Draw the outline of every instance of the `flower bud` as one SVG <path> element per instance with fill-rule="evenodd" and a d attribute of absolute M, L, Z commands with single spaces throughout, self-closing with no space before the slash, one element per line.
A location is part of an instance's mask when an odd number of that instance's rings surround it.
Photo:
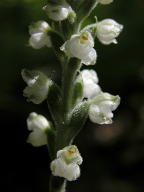
<path fill-rule="evenodd" d="M 84 90 L 84 97 L 87 98 L 92 98 L 99 94 L 101 92 L 101 88 L 100 87 L 97 83 L 98 83 L 98 78 L 96 72 L 93 70 L 82 70 L 81 73 L 82 78 L 83 82 Z"/>
<path fill-rule="evenodd" d="M 98 0 L 98 2 L 104 5 L 109 4 L 113 2 L 113 0 Z"/>
<path fill-rule="evenodd" d="M 50 38 L 47 34 L 47 33 L 50 29 L 50 27 L 48 23 L 44 21 L 39 21 L 35 23 L 29 27 L 29 32 L 31 36 L 29 40 L 29 45 L 35 49 L 39 49 L 45 46 L 50 47 L 51 47 L 51 42 Z"/>
<path fill-rule="evenodd" d="M 76 16 L 73 14 L 74 12 L 71 7 L 72 6 L 69 6 L 65 1 L 63 5 L 57 5 L 49 3 L 49 4 L 44 7 L 43 8 L 44 12 L 45 11 L 49 18 L 55 21 L 61 21 L 66 19 L 70 16 L 71 17 L 75 16 L 74 17 Z"/>
<path fill-rule="evenodd" d="M 93 38 L 90 33 L 86 31 L 80 34 L 76 34 L 71 36 L 70 40 L 66 41 L 62 47 L 60 49 L 65 52 L 65 54 L 69 57 L 75 57 L 82 60 L 82 63 L 86 65 L 94 65 L 96 63 L 97 55 L 97 54 L 94 48 L 94 42 Z"/>
<path fill-rule="evenodd" d="M 101 43 L 106 44 L 104 45 L 108 45 L 112 43 L 117 44 L 116 36 L 117 38 L 118 36 L 122 30 L 123 29 L 123 25 L 122 25 L 118 23 L 112 19 L 104 19 L 106 20 L 102 20 L 102 21 L 97 23 L 97 28 L 96 33 L 97 37 Z"/>
<path fill-rule="evenodd" d="M 27 120 L 27 126 L 29 131 L 31 131 L 31 132 L 28 137 L 27 142 L 34 146 L 34 147 L 38 147 L 43 145 L 47 145 L 47 132 L 50 128 L 50 124 L 44 116 L 38 114 L 33 112 L 32 114 L 31 112 Z"/>
<path fill-rule="evenodd" d="M 118 96 L 113 96 L 107 93 L 103 93 L 99 94 L 99 95 L 95 97 L 95 101 L 94 103 L 90 105 L 89 112 L 89 116 L 90 120 L 94 123 L 103 124 L 111 124 L 112 122 L 113 115 L 112 111 L 113 111 L 117 108 L 120 103 L 120 97 Z"/>
<path fill-rule="evenodd" d="M 61 150 L 57 152 L 57 158 L 51 162 L 51 170 L 53 175 L 56 176 L 63 177 L 68 180 L 71 181 L 76 180 L 80 175 L 80 170 L 79 166 L 82 162 L 82 158 L 76 146 L 72 145 L 70 146 L 68 146 Z"/>
<path fill-rule="evenodd" d="M 28 98 L 27 101 L 30 101 L 36 104 L 39 104 L 43 102 L 47 97 L 48 92 L 50 87 L 52 83 L 52 81 L 45 76 L 42 72 L 36 71 L 31 71 L 23 69 L 22 72 L 22 76 L 23 80 L 27 83 L 28 86 L 25 88 L 23 92 L 24 96 Z"/>

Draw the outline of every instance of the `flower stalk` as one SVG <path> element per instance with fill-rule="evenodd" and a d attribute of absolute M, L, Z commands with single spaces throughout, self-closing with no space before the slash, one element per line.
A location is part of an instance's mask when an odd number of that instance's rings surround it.
<path fill-rule="evenodd" d="M 46 100 L 47 101 L 51 122 L 47 118 L 34 112 L 30 114 L 27 120 L 28 129 L 30 132 L 27 142 L 36 147 L 47 145 L 51 161 L 50 167 L 52 174 L 50 181 L 50 192 L 66 192 L 66 181 L 73 181 L 80 177 L 80 166 L 82 162 L 82 158 L 77 147 L 73 143 L 75 138 L 82 129 L 88 117 L 93 123 L 102 124 L 112 124 L 113 112 L 118 106 L 120 102 L 120 97 L 105 93 L 99 85 L 99 81 L 96 71 L 89 69 L 80 70 L 83 65 L 89 66 L 94 65 L 97 61 L 97 53 L 94 46 L 96 38 L 103 44 L 108 45 L 112 43 L 117 43 L 116 39 L 124 27 L 112 19 L 108 19 L 88 25 L 82 28 L 83 21 L 88 17 L 98 4 L 106 5 L 112 3 L 113 0 L 59 0 L 49 0 L 48 4 L 43 9 L 46 13 L 48 17 L 52 22 L 51 26 L 45 21 L 39 21 L 29 27 L 29 31 L 30 35 L 29 44 L 32 48 L 37 49 L 45 47 L 53 49 L 55 55 L 61 66 L 61 70 L 62 74 L 60 83 L 53 80 L 45 74 L 39 71 L 22 69 L 22 76 L 27 85 L 27 86 L 24 90 L 24 96 L 27 97 L 27 101 L 33 102 L 35 104 L 40 104 Z"/>

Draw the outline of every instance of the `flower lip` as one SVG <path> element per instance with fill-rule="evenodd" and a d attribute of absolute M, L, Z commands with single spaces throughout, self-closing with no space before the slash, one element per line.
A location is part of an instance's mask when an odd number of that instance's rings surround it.
<path fill-rule="evenodd" d="M 66 147 L 62 149 L 57 152 L 57 158 L 51 162 L 51 168 L 50 166 L 53 175 L 56 176 L 63 177 L 68 180 L 71 181 L 76 180 L 80 175 L 80 168 L 79 166 L 82 162 L 82 158 L 76 146 L 74 145 L 69 145 L 71 146 L 66 146 Z"/>

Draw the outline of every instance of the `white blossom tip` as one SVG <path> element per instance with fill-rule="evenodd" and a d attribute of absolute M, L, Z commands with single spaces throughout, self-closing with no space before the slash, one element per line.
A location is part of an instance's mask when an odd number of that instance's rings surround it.
<path fill-rule="evenodd" d="M 123 29 L 123 25 L 122 25 L 118 23 L 112 19 L 106 19 L 102 20 L 103 21 L 97 23 L 97 28 L 96 33 L 97 37 L 101 43 L 106 44 L 104 45 L 108 45 L 112 43 L 117 44 L 117 40 L 116 39 L 119 35 Z"/>

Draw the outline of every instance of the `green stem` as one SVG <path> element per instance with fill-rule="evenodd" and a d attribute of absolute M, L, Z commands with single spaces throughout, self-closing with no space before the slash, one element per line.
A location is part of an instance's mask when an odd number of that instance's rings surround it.
<path fill-rule="evenodd" d="M 64 68 L 63 75 L 62 89 L 63 95 L 63 108 L 64 120 L 66 116 L 67 117 L 68 112 L 70 111 L 70 107 L 71 105 L 73 92 L 74 82 L 75 77 L 77 72 L 80 67 L 80 60 L 79 60 L 75 58 L 71 58 L 69 62 L 67 63 L 66 64 Z"/>
<path fill-rule="evenodd" d="M 83 1 L 79 8 L 79 10 L 77 14 L 77 19 L 78 17 L 77 22 L 81 24 L 82 24 L 85 19 L 89 16 L 96 6 L 97 6 L 98 2 L 97 0 L 84 0 L 84 3 Z"/>
<path fill-rule="evenodd" d="M 65 192 L 66 184 L 66 180 L 62 178 L 58 177 L 51 176 L 49 186 L 49 192 Z"/>

